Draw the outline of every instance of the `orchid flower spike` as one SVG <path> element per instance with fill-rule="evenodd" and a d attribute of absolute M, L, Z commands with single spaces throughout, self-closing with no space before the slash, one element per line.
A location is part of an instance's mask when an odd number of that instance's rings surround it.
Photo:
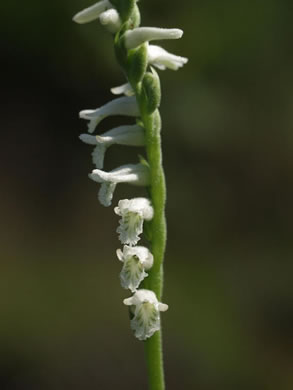
<path fill-rule="evenodd" d="M 124 42 L 126 49 L 133 49 L 137 47 L 146 42 L 154 40 L 174 39 L 178 39 L 182 37 L 183 31 L 175 28 L 171 29 L 158 28 L 154 27 L 138 27 L 132 30 L 127 30 L 123 36 Z"/>
<path fill-rule="evenodd" d="M 159 46 L 153 45 L 149 45 L 148 48 L 148 60 L 149 64 L 153 65 L 160 69 L 160 70 L 164 70 L 168 68 L 172 70 L 177 70 L 189 61 L 188 60 L 187 58 L 174 55 Z"/>
<path fill-rule="evenodd" d="M 154 292 L 150 290 L 141 289 L 136 291 L 134 295 L 130 298 L 124 299 L 123 303 L 128 306 L 130 306 L 131 311 L 134 316 L 131 322 L 131 327 L 134 331 L 135 336 L 140 340 L 145 340 L 153 335 L 153 334 L 160 329 L 160 311 L 165 311 L 168 309 L 168 305 L 159 302 Z"/>
<path fill-rule="evenodd" d="M 101 135 L 96 136 L 87 134 L 82 134 L 78 137 L 84 142 L 91 145 L 96 145 L 92 154 L 92 159 L 94 163 L 98 169 L 103 169 L 104 160 L 104 156 L 106 151 L 108 147 L 114 144 L 133 146 L 145 146 L 145 139 L 144 130 L 140 125 L 134 124 L 136 125 L 130 125 L 120 126 L 112 129 L 106 132 Z"/>
<path fill-rule="evenodd" d="M 152 219 L 154 214 L 153 208 L 149 199 L 140 197 L 142 198 L 125 199 L 118 202 L 118 206 L 114 208 L 114 212 L 121 217 L 119 223 L 120 225 L 117 229 L 117 233 L 119 233 L 119 238 L 122 244 L 127 244 L 134 247 L 140 239 L 139 235 L 143 232 L 143 224 L 144 220 L 148 221 Z"/>
<path fill-rule="evenodd" d="M 141 246 L 137 246 L 133 247 L 125 245 L 123 248 L 123 253 L 119 248 L 116 252 L 118 259 L 123 262 L 123 266 L 122 270 L 120 274 L 120 279 L 122 287 L 126 289 L 130 289 L 134 293 L 144 278 L 149 275 L 144 271 L 151 268 L 153 264 L 153 256 L 148 248 Z"/>
<path fill-rule="evenodd" d="M 94 169 L 90 175 L 89 173 L 89 177 L 94 181 L 102 184 L 99 192 L 98 196 L 100 203 L 106 207 L 110 206 L 112 202 L 113 194 L 118 183 L 127 183 L 139 186 L 145 186 L 149 185 L 150 180 L 149 173 L 149 168 L 143 164 L 139 163 L 140 164 L 132 164 L 124 165 L 109 172 L 106 172 L 98 169 Z"/>
<path fill-rule="evenodd" d="M 100 13 L 99 19 L 101 24 L 106 27 L 106 29 L 110 32 L 114 34 L 119 30 L 122 24 L 120 18 L 119 14 L 116 9 L 112 8 L 114 9 L 109 9 L 101 14 Z"/>
<path fill-rule="evenodd" d="M 107 0 L 103 0 L 79 12 L 73 17 L 73 21 L 77 23 L 82 24 L 90 22 L 99 18 L 100 14 L 109 9 L 113 8 L 113 5 Z"/>
<path fill-rule="evenodd" d="M 105 118 L 109 116 L 115 116 L 120 115 L 125 116 L 138 117 L 140 114 L 138 105 L 135 96 L 129 97 L 123 97 L 117 98 L 111 101 L 99 108 L 90 110 L 84 110 L 79 113 L 79 118 L 90 120 L 88 127 L 88 132 L 93 133 L 97 125 Z"/>

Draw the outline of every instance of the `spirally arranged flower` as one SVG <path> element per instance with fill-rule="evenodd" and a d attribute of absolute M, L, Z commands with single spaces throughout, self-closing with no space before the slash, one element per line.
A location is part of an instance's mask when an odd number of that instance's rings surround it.
<path fill-rule="evenodd" d="M 119 200 L 113 212 L 120 217 L 117 232 L 123 247 L 115 252 L 122 265 L 120 276 L 121 286 L 134 294 L 122 302 L 128 306 L 132 317 L 130 325 L 137 339 L 146 340 L 159 330 L 161 325 L 160 313 L 168 309 L 167 305 L 159 302 L 162 290 L 162 276 L 156 274 L 162 265 L 165 247 L 166 231 L 164 211 L 165 203 L 165 185 L 161 154 L 161 121 L 158 109 L 160 104 L 161 94 L 159 76 L 153 68 L 177 70 L 187 63 L 188 59 L 171 53 L 159 46 L 150 44 L 151 41 L 182 38 L 183 30 L 176 28 L 140 27 L 140 12 L 137 4 L 138 0 L 103 0 L 77 13 L 73 18 L 76 23 L 82 24 L 98 20 L 113 36 L 115 55 L 126 77 L 125 83 L 110 90 L 115 95 L 120 95 L 99 108 L 80 110 L 79 117 L 88 121 L 88 133 L 81 134 L 79 138 L 85 143 L 94 146 L 92 160 L 96 168 L 89 174 L 90 179 L 100 184 L 98 198 L 101 204 L 107 207 L 111 205 L 115 189 L 118 183 L 126 183 L 147 188 L 148 197 L 139 197 Z M 149 162 L 143 156 L 138 163 L 124 164 L 110 171 L 104 170 L 105 155 L 108 148 L 113 144 L 130 146 L 145 147 Z M 121 116 L 131 119 L 134 123 L 119 126 L 98 135 L 94 133 L 102 121 L 111 116 Z M 145 241 L 152 249 L 137 245 L 144 232 L 146 222 L 151 221 L 148 225 L 148 234 Z"/>
<path fill-rule="evenodd" d="M 104 164 L 104 156 L 106 151 L 108 147 L 114 144 L 124 145 L 131 146 L 145 146 L 145 141 L 144 130 L 141 126 L 134 124 L 136 125 L 128 125 L 117 127 L 104 133 L 101 135 L 97 135 L 95 136 L 87 134 L 82 134 L 78 137 L 85 143 L 96 146 L 92 154 L 93 162 L 98 169 L 102 169 Z"/>
<path fill-rule="evenodd" d="M 120 241 L 124 244 L 128 244 L 132 246 L 137 244 L 140 239 L 139 235 L 143 232 L 143 224 L 144 220 L 148 221 L 152 219 L 154 212 L 153 208 L 149 199 L 145 198 L 134 198 L 129 200 L 128 199 L 120 200 L 117 207 L 114 208 L 114 212 L 121 217 L 119 223 L 120 225 L 117 229 L 119 236 Z"/>
<path fill-rule="evenodd" d="M 102 184 L 98 196 L 100 203 L 106 207 L 110 206 L 112 202 L 113 194 L 118 183 L 125 183 L 132 184 L 138 186 L 149 186 L 149 171 L 148 167 L 142 164 L 128 164 L 107 172 L 98 169 L 94 169 L 90 175 L 89 173 L 89 177 L 94 181 Z"/>
<path fill-rule="evenodd" d="M 149 276 L 145 271 L 150 269 L 153 264 L 153 256 L 148 248 L 141 246 L 137 246 L 133 247 L 125 245 L 122 252 L 119 248 L 116 252 L 118 259 L 123 262 L 123 266 L 122 270 L 120 274 L 120 279 L 122 287 L 126 289 L 130 289 L 134 293 L 138 287 L 145 277 Z"/>
<path fill-rule="evenodd" d="M 156 296 L 152 290 L 141 289 L 136 291 L 134 295 L 130 298 L 124 299 L 123 303 L 128 306 L 130 306 L 131 311 L 134 316 L 131 322 L 131 327 L 134 331 L 136 337 L 140 340 L 145 340 L 153 335 L 157 331 L 160 329 L 160 311 L 164 312 L 168 309 L 168 305 L 159 302 Z"/>

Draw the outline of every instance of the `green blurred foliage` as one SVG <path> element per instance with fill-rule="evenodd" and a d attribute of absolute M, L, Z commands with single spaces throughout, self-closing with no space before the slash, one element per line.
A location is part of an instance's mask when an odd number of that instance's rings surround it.
<path fill-rule="evenodd" d="M 171 308 L 163 315 L 167 388 L 207 390 L 225 389 L 290 390 L 293 385 L 292 364 L 293 306 L 292 275 L 293 159 L 292 114 L 293 66 L 291 2 L 285 0 L 249 1 L 197 1 L 179 2 L 140 0 L 143 25 L 183 28 L 185 34 L 181 40 L 159 43 L 170 51 L 189 57 L 189 63 L 179 72 L 161 72 L 164 159 L 168 188 L 168 217 L 169 237 L 165 268 L 165 300 Z M 111 36 L 96 23 L 80 26 L 71 22 L 72 15 L 90 3 L 84 0 L 42 2 L 29 0 L 24 3 L 6 2 L 2 4 L 1 47 L 3 112 L 1 116 L 2 128 L 0 212 L 2 217 L 1 240 L 1 264 L 0 387 L 6 390 L 24 389 L 78 389 L 147 388 L 142 345 L 133 338 L 122 299 L 129 294 L 120 288 L 118 278 L 120 265 L 114 254 L 119 244 L 115 231 L 118 221 L 112 210 L 101 208 L 96 199 L 97 186 L 86 179 L 91 168 L 90 148 L 79 143 L 78 136 L 86 127 L 77 116 L 79 109 L 97 107 L 111 98 L 109 88 L 123 82 L 123 76 L 115 61 Z M 137 154 L 143 151 L 114 146 L 107 154 L 106 169 L 137 160 Z M 120 186 L 114 199 L 140 195 L 136 189 Z M 108 119 L 99 131 L 107 130 L 122 120 Z"/>

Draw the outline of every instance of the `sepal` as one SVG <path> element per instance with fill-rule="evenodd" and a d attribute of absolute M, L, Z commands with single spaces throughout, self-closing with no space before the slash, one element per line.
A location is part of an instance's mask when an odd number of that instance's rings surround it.
<path fill-rule="evenodd" d="M 143 78 L 147 68 L 148 62 L 147 46 L 148 45 L 144 44 L 142 45 L 136 49 L 130 51 L 128 55 L 127 62 L 127 74 L 129 81 L 130 79 L 131 84 L 138 84 Z"/>

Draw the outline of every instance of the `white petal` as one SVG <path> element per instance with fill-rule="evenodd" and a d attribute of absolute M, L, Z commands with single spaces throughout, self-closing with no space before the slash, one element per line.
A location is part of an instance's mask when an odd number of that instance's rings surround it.
<path fill-rule="evenodd" d="M 109 9 L 101 14 L 99 17 L 100 23 L 108 29 L 108 31 L 109 31 L 114 34 L 115 33 L 120 29 L 121 25 L 121 21 L 118 12 L 115 10 L 117 9 Z"/>
<path fill-rule="evenodd" d="M 167 304 L 159 303 L 158 302 L 158 307 L 159 311 L 160 311 L 164 312 L 168 310 L 168 306 Z"/>
<path fill-rule="evenodd" d="M 123 94 L 127 96 L 133 96 L 135 93 L 130 84 L 131 83 L 125 83 L 127 84 L 123 84 L 123 85 L 111 88 L 111 90 L 112 94 L 117 95 Z"/>
<path fill-rule="evenodd" d="M 126 213 L 130 212 L 137 213 L 141 213 L 144 219 L 148 220 L 152 220 L 154 211 L 149 199 L 141 197 L 137 198 L 120 200 L 117 207 L 113 211 L 118 215 L 122 216 Z"/>
<path fill-rule="evenodd" d="M 76 23 L 82 24 L 90 22 L 98 18 L 101 13 L 108 9 L 113 7 L 109 1 L 107 0 L 103 0 L 81 11 L 74 16 L 73 19 Z"/>
<path fill-rule="evenodd" d="M 131 97 L 121 97 L 113 100 L 109 102 L 103 106 L 94 110 L 82 110 L 79 114 L 80 118 L 90 120 L 89 127 L 88 131 L 91 133 L 95 130 L 96 126 L 105 118 L 109 116 L 115 116 L 119 115 L 136 117 L 140 116 L 139 108 L 136 100 L 135 95 Z"/>
<path fill-rule="evenodd" d="M 117 249 L 116 252 L 116 254 L 118 258 L 122 263 L 123 261 L 123 251 L 122 253 L 121 249 Z"/>
<path fill-rule="evenodd" d="M 126 49 L 131 49 L 135 48 L 148 41 L 154 40 L 171 39 L 178 39 L 182 37 L 183 31 L 179 29 L 169 29 L 150 27 L 139 27 L 132 30 L 125 31 L 124 37 L 124 41 Z"/>
<path fill-rule="evenodd" d="M 131 146 L 145 146 L 145 137 L 144 130 L 140 125 L 134 124 L 136 125 L 126 125 L 117 127 L 110 130 L 106 132 L 99 136 L 99 135 L 95 136 L 98 143 L 103 143 L 109 145 L 115 144 Z"/>
<path fill-rule="evenodd" d="M 148 59 L 149 63 L 157 67 L 162 70 L 166 69 L 167 68 L 174 70 L 176 70 L 181 67 L 188 62 L 188 59 L 184 57 L 177 56 L 170 53 L 164 49 L 158 46 L 154 45 L 149 45 L 148 48 Z"/>
<path fill-rule="evenodd" d="M 129 297 L 131 298 L 127 298 L 123 300 L 123 303 L 128 306 L 134 305 L 133 304 L 133 297 Z"/>

